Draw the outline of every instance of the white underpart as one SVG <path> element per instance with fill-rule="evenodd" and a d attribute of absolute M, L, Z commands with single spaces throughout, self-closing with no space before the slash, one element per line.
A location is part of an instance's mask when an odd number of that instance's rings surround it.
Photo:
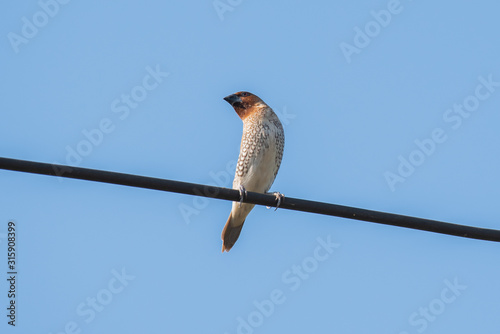
<path fill-rule="evenodd" d="M 284 140 L 284 136 L 283 129 L 276 115 L 271 108 L 265 106 L 259 112 L 249 116 L 245 119 L 239 159 L 233 184 L 233 189 L 239 189 L 241 184 L 247 191 L 264 193 L 268 191 L 273 183 L 281 162 L 281 157 L 283 152 Z M 232 214 L 235 224 L 242 224 L 249 212 L 253 209 L 254 205 L 244 203 L 240 206 L 238 202 L 233 202 L 232 210 Z"/>

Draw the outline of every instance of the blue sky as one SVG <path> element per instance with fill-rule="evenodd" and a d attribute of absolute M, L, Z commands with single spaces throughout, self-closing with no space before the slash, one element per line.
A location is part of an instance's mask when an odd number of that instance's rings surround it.
<path fill-rule="evenodd" d="M 497 2 L 415 1 L 321 1 L 311 2 L 226 0 L 186 2 L 143 1 L 114 3 L 43 0 L 9 4 L 0 14 L 2 75 L 1 88 L 0 156 L 231 187 L 243 124 L 223 97 L 242 89 L 255 93 L 275 109 L 284 124 L 286 140 L 282 165 L 272 189 L 290 196 L 496 229 L 500 228 L 496 211 L 499 195 L 500 52 Z M 500 326 L 499 247 L 494 243 L 291 211 L 256 207 L 248 218 L 239 241 L 229 253 L 222 255 L 220 235 L 230 210 L 230 202 L 83 181 L 5 171 L 0 171 L 1 197 L 0 224 L 2 333 L 305 333 L 445 333 L 498 332 Z M 13 219 L 17 227 L 17 270 L 16 329 L 7 324 L 7 223 Z"/>

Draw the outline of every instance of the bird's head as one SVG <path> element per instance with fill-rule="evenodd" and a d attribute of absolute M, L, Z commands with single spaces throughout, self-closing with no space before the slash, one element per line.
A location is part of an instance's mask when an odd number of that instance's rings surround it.
<path fill-rule="evenodd" d="M 236 112 L 242 120 L 246 118 L 249 114 L 261 107 L 267 107 L 267 105 L 257 96 L 251 93 L 242 91 L 243 92 L 239 92 L 229 95 L 223 99 L 228 102 L 234 108 Z"/>

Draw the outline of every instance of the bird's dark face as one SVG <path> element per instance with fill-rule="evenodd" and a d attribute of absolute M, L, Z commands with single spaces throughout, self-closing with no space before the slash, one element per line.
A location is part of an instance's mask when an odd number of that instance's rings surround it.
<path fill-rule="evenodd" d="M 227 102 L 231 104 L 239 116 L 243 119 L 247 116 L 251 108 L 261 103 L 263 103 L 261 99 L 255 95 L 251 93 L 242 91 L 243 92 L 238 92 L 230 95 L 224 98 Z"/>

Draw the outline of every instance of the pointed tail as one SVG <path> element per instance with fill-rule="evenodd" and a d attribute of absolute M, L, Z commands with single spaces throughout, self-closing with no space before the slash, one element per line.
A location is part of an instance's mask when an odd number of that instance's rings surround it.
<path fill-rule="evenodd" d="M 239 225 L 233 225 L 234 223 L 232 219 L 232 215 L 231 212 L 224 228 L 222 232 L 222 236 L 221 237 L 223 241 L 222 252 L 226 251 L 227 252 L 231 249 L 237 240 L 243 227 L 244 221 Z"/>

